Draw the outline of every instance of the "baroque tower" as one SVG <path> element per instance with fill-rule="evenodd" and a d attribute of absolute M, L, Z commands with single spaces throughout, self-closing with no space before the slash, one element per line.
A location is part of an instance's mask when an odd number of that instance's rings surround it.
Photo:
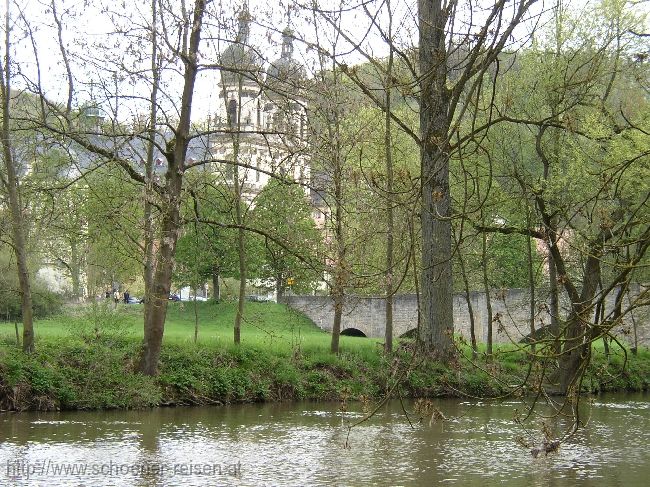
<path fill-rule="evenodd" d="M 287 27 L 283 32 L 282 51 L 278 59 L 270 63 L 265 75 L 263 68 L 263 60 L 250 42 L 251 15 L 245 5 L 238 15 L 238 31 L 235 41 L 226 48 L 221 57 L 221 78 L 218 86 L 220 103 L 216 116 L 217 129 L 221 132 L 213 141 L 213 153 L 220 159 L 231 159 L 236 152 L 239 169 L 243 197 L 250 202 L 268 182 L 270 177 L 281 176 L 307 185 L 310 176 L 309 159 L 306 153 L 307 117 L 303 87 L 306 76 L 305 68 L 293 58 L 293 32 Z M 223 172 L 226 181 L 232 181 L 233 164 L 221 164 L 219 170 Z"/>

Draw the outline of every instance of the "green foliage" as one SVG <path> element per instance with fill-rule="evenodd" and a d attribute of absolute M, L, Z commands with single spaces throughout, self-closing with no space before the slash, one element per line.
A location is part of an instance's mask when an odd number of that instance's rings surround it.
<path fill-rule="evenodd" d="M 529 279 L 527 245 L 527 237 L 520 235 L 504 235 L 493 233 L 487 237 L 486 258 L 484 262 L 482 252 L 482 244 L 480 236 L 466 238 L 462 247 L 462 256 L 465 261 L 465 271 L 468 275 L 470 290 L 484 290 L 484 285 L 482 280 L 484 269 L 487 273 L 489 287 L 493 289 L 524 288 L 529 287 Z M 531 242 L 532 248 L 534 280 L 537 286 L 541 284 L 542 258 L 537 251 L 535 240 Z M 456 291 L 464 291 L 463 283 L 459 277 L 455 283 Z M 454 268 L 459 275 L 461 271 L 457 256 Z"/>
<path fill-rule="evenodd" d="M 142 253 L 140 248 L 142 225 L 142 188 L 127 177 L 117 168 L 104 167 L 95 171 L 84 178 L 88 188 L 82 217 L 87 223 L 86 238 L 87 246 L 87 278 L 91 295 L 100 294 L 107 289 L 112 289 L 114 282 L 123 283 L 132 283 L 142 273 Z"/>
<path fill-rule="evenodd" d="M 0 406 L 22 409 L 39 409 L 44 410 L 67 409 L 128 408 L 152 406 L 160 401 L 160 393 L 149 378 L 125 370 L 125 364 L 129 363 L 136 350 L 133 346 L 110 347 L 103 345 L 86 345 L 74 339 L 52 340 L 40 343 L 35 354 L 27 356 L 14 349 L 7 350 L 0 365 L 2 379 L 0 379 Z M 12 395 L 7 395 L 9 386 L 16 392 Z M 4 372 L 5 370 L 12 371 L 6 380 Z"/>
<path fill-rule="evenodd" d="M 8 272 L 0 273 L 0 320 L 11 321 L 20 321 L 22 318 L 21 299 L 19 291 L 18 282 L 15 269 L 9 269 Z M 36 318 L 43 318 L 57 314 L 61 311 L 63 303 L 63 297 L 50 291 L 39 283 L 32 286 L 32 295 L 33 313 Z"/>
<path fill-rule="evenodd" d="M 88 343 L 101 343 L 107 346 L 123 344 L 135 335 L 127 317 L 126 310 L 120 306 L 116 307 L 111 299 L 107 300 L 92 301 L 85 309 L 81 321 L 70 326 L 69 333 L 75 334 Z"/>
<path fill-rule="evenodd" d="M 498 396 L 507 392 L 506 384 L 517 384 L 528 370 L 525 351 L 505 347 L 497 349 L 492 362 L 486 363 L 480 357 L 477 368 L 462 357 L 458 363 L 438 363 L 420 359 L 414 362 L 409 347 L 400 347 L 394 357 L 384 357 L 375 340 L 342 336 L 342 353 L 338 356 L 328 353 L 330 336 L 280 305 L 251 303 L 252 312 L 260 313 L 256 326 L 243 327 L 243 343 L 238 348 L 230 344 L 230 326 L 234 304 L 198 303 L 205 337 L 193 344 L 193 310 L 172 302 L 167 336 L 162 350 L 160 377 L 146 377 L 134 371 L 140 351 L 141 308 L 136 306 L 98 307 L 81 313 L 39 323 L 38 345 L 35 354 L 24 355 L 12 341 L 13 327 L 0 328 L 0 409 L 70 409 L 137 408 L 163 404 L 206 404 L 304 399 L 341 400 L 382 398 L 397 376 L 394 367 L 413 365 L 400 387 L 404 397 L 434 397 L 459 395 Z M 622 371 L 623 353 L 615 352 L 608 360 L 598 348 L 584 385 L 591 391 L 647 389 L 650 372 L 650 352 L 643 348 L 636 357 L 629 354 L 626 368 Z M 296 345 L 296 326 L 301 328 L 301 341 Z M 91 332 L 96 326 L 101 331 L 98 337 Z M 470 357 L 469 348 L 462 355 Z M 229 331 L 225 339 L 221 331 Z"/>
<path fill-rule="evenodd" d="M 262 190 L 255 200 L 255 205 L 251 218 L 254 226 L 265 234 L 254 236 L 262 250 L 263 262 L 254 277 L 271 282 L 273 287 L 282 294 L 289 278 L 293 279 L 292 289 L 296 292 L 304 292 L 310 290 L 314 282 L 320 280 L 321 266 L 319 248 L 323 238 L 312 217 L 312 209 L 303 188 L 298 185 L 276 179 L 272 179 Z"/>
<path fill-rule="evenodd" d="M 390 204 L 394 216 L 393 283 L 400 286 L 398 292 L 414 292 L 414 286 L 412 274 L 413 256 L 418 254 L 416 249 L 419 245 L 419 218 L 416 211 L 419 187 L 419 148 L 409 136 L 397 127 L 393 126 L 390 151 L 393 169 L 393 190 L 388 194 L 387 187 L 385 121 L 383 112 L 377 108 L 364 105 L 345 115 L 343 129 L 349 145 L 345 150 L 347 161 L 341 171 L 342 195 L 339 201 L 334 201 L 331 194 L 327 199 L 331 210 L 342 204 L 345 221 L 344 231 L 348 274 L 347 279 L 349 292 L 359 294 L 381 294 L 385 292 L 386 242 L 388 222 L 387 209 Z M 417 113 L 402 101 L 394 100 L 394 112 L 407 126 L 418 132 Z M 328 224 L 334 224 L 333 218 Z M 333 233 L 330 227 L 329 234 Z"/>
<path fill-rule="evenodd" d="M 187 221 L 177 243 L 174 277 L 175 284 L 181 287 L 187 285 L 193 288 L 198 287 L 217 276 L 221 278 L 239 278 L 239 262 L 237 238 L 237 229 L 233 227 L 235 223 L 233 212 L 234 205 L 233 196 L 228 187 L 215 181 L 216 176 L 202 173 L 188 178 L 188 183 L 192 189 L 194 199 L 188 199 L 183 206 L 183 216 Z M 260 254 L 259 246 L 249 236 L 245 243 L 246 260 L 248 269 L 255 269 L 259 266 Z"/>

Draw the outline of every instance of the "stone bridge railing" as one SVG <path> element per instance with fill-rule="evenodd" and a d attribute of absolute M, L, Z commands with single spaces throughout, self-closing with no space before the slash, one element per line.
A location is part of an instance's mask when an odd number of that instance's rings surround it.
<path fill-rule="evenodd" d="M 517 289 L 493 290 L 490 295 L 493 312 L 493 339 L 495 343 L 503 343 L 520 340 L 530 333 L 530 295 L 528 290 Z M 385 331 L 385 299 L 381 297 L 347 296 L 342 319 L 342 331 L 355 329 L 370 337 L 383 338 Z M 334 314 L 332 298 L 327 296 L 291 295 L 283 297 L 283 302 L 306 315 L 318 326 L 324 330 L 331 332 Z M 418 316 L 417 296 L 413 294 L 395 295 L 393 316 L 394 336 L 398 337 L 411 330 L 417 328 Z M 647 307 L 637 309 L 626 317 L 625 322 L 615 331 L 629 343 L 633 343 L 633 326 L 636 322 L 638 341 L 640 345 L 650 345 L 650 314 Z M 470 296 L 473 311 L 477 341 L 486 342 L 488 329 L 486 293 L 473 291 Z M 465 294 L 455 294 L 453 300 L 455 333 L 459 334 L 468 339 L 470 335 L 470 317 Z M 537 303 L 535 310 L 535 328 L 538 329 L 551 323 L 546 300 L 547 296 L 541 291 L 536 291 Z M 631 296 L 637 296 L 644 288 L 637 285 L 631 289 Z M 614 296 L 607 303 L 608 309 L 612 309 Z M 565 303 L 561 312 L 565 317 L 567 312 Z"/>

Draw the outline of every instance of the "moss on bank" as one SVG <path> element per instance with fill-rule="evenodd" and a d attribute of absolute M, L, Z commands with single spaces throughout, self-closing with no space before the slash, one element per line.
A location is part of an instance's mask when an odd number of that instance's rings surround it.
<path fill-rule="evenodd" d="M 335 400 L 379 398 L 388 393 L 399 378 L 399 393 L 404 397 L 474 396 L 493 397 L 505 394 L 513 384 L 518 384 L 526 370 L 523 362 L 514 368 L 506 362 L 483 363 L 484 369 L 478 369 L 470 364 L 450 366 L 432 362 L 421 361 L 409 369 L 410 355 L 402 351 L 400 361 L 388 361 L 378 353 L 372 357 L 357 353 L 343 353 L 338 357 L 331 357 L 323 354 L 284 356 L 253 348 L 217 348 L 212 346 L 171 344 L 164 347 L 159 378 L 152 378 L 133 372 L 137 346 L 129 341 L 86 344 L 53 340 L 42 344 L 34 355 L 26 356 L 16 348 L 3 346 L 0 350 L 0 409 L 27 410 L 138 408 L 165 405 L 200 404 L 311 399 L 316 400 Z M 647 390 L 650 376 L 650 354 L 646 350 L 630 360 L 625 370 L 621 371 L 618 358 L 607 365 L 599 361 L 592 366 L 585 382 L 586 389 L 592 392 L 619 390 Z"/>

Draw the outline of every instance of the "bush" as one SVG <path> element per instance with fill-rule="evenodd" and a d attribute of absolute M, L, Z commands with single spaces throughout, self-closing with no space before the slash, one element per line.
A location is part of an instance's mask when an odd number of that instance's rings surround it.
<path fill-rule="evenodd" d="M 32 293 L 33 313 L 35 318 L 42 318 L 60 313 L 63 303 L 63 298 L 59 295 L 50 291 L 43 287 L 39 286 L 32 286 Z M 21 297 L 19 291 L 12 286 L 7 286 L 5 282 L 0 282 L 0 320 L 13 321 L 22 321 Z"/>

